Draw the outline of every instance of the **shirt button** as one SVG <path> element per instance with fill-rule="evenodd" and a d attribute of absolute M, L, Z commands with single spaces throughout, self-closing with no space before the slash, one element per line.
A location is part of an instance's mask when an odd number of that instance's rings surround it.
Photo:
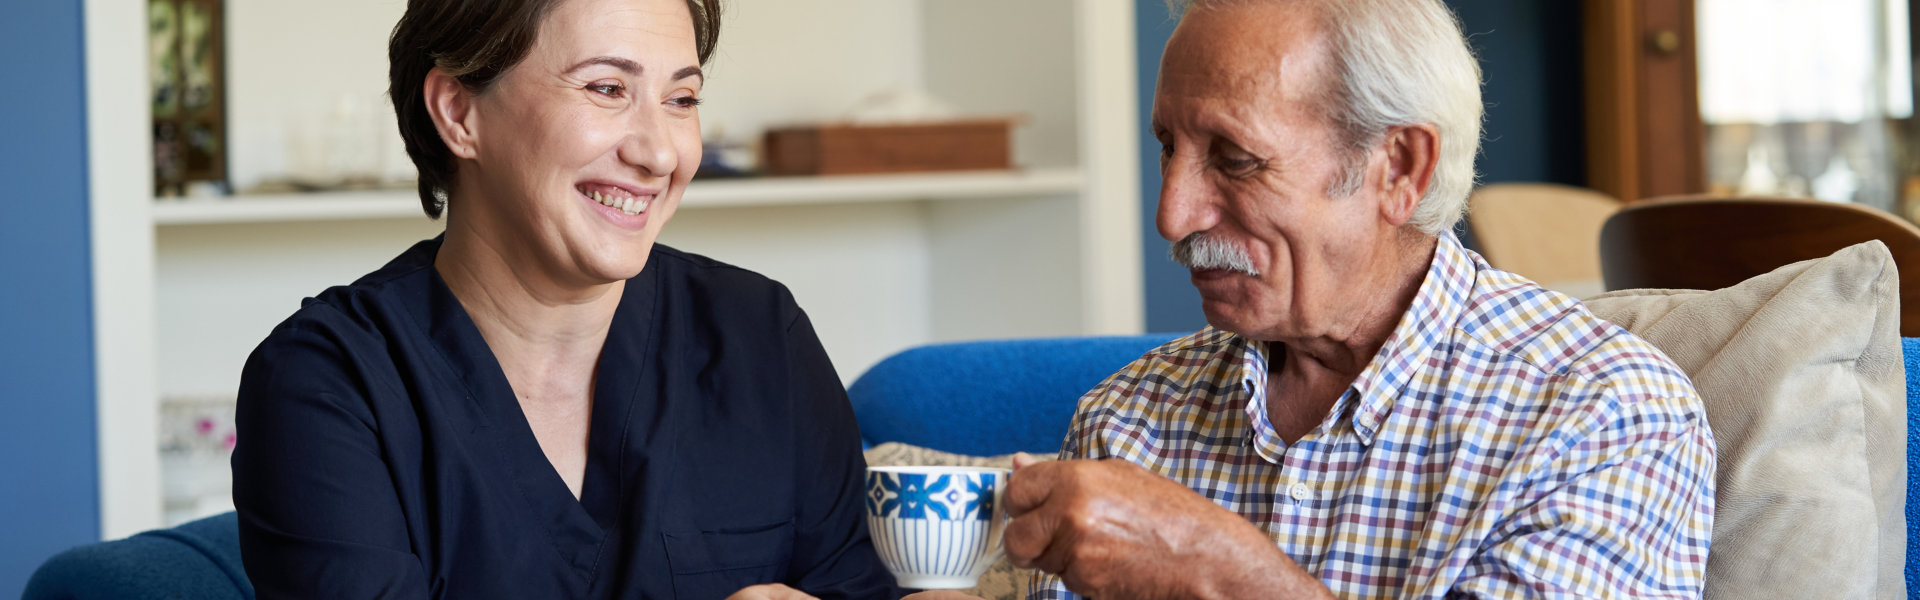
<path fill-rule="evenodd" d="M 1310 495 L 1310 490 L 1305 484 L 1299 483 L 1294 483 L 1290 489 L 1290 494 L 1293 499 L 1297 501 L 1306 501 Z"/>

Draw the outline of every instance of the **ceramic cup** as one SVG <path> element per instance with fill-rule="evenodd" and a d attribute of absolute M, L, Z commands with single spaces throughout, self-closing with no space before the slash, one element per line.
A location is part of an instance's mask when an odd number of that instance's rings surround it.
<path fill-rule="evenodd" d="M 868 468 L 865 500 L 871 537 L 880 556 L 901 587 L 917 589 L 959 589 L 975 587 L 977 578 L 1004 554 L 1001 537 L 1007 520 L 1003 506 L 1004 490 L 1011 473 L 1009 469 L 973 467 L 892 466 Z"/>

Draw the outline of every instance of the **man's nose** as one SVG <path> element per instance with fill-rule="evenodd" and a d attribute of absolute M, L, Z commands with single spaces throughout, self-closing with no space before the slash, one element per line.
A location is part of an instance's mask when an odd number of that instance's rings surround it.
<path fill-rule="evenodd" d="M 665 115 L 661 115 L 657 110 L 644 110 L 637 110 L 628 123 L 628 135 L 619 148 L 618 155 L 623 162 L 638 168 L 646 177 L 668 177 L 676 170 L 678 157 L 675 133 Z"/>
<path fill-rule="evenodd" d="M 1163 179 L 1156 216 L 1156 225 L 1161 236 L 1168 241 L 1178 241 L 1192 234 L 1212 229 L 1220 219 L 1219 193 L 1202 174 L 1197 165 L 1176 155 L 1168 158 L 1162 170 Z"/>

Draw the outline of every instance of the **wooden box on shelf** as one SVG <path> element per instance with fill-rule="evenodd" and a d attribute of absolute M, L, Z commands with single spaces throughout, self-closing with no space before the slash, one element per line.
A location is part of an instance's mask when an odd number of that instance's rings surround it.
<path fill-rule="evenodd" d="M 771 175 L 834 175 L 1004 169 L 1011 168 L 1011 137 L 1012 119 L 983 119 L 911 125 L 856 125 L 838 124 L 774 129 L 766 132 L 763 144 L 762 170 Z"/>

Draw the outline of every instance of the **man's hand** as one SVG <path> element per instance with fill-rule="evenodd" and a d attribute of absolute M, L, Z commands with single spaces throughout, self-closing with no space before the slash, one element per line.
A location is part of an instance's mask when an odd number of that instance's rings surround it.
<path fill-rule="evenodd" d="M 1005 534 L 1007 554 L 1015 565 L 1056 574 L 1074 593 L 1103 600 L 1137 598 L 1333 598 L 1326 588 L 1302 570 L 1253 525 L 1180 484 L 1123 460 L 1071 460 L 1040 462 L 1022 453 L 1014 458 L 1015 471 L 1005 496 L 1011 520 Z"/>
<path fill-rule="evenodd" d="M 729 596 L 726 600 L 819 600 L 815 597 L 791 588 L 783 584 L 774 583 L 757 585 L 745 588 Z"/>

